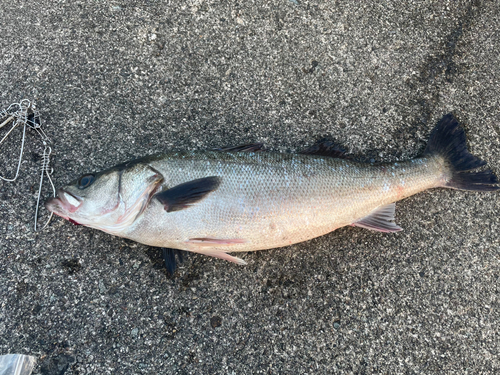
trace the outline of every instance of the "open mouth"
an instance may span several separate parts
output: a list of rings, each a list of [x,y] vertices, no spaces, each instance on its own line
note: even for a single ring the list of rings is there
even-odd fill
[[[70,219],[63,214],[66,213],[73,213],[79,208],[82,203],[82,199],[60,188],[57,192],[56,197],[50,199],[46,201],[45,206],[47,209],[55,214],[65,218],[69,220]]]

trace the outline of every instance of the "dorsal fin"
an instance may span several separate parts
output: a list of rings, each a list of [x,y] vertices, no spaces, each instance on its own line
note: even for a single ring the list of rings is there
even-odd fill
[[[235,146],[224,147],[216,149],[216,151],[227,152],[256,152],[263,151],[265,146],[261,143],[253,143],[251,144],[247,144],[243,145]]]
[[[347,151],[336,145],[331,141],[323,139],[314,144],[315,145],[310,146],[304,150],[300,151],[299,154],[305,154],[323,156],[338,158],[349,158],[346,156],[346,152]]]

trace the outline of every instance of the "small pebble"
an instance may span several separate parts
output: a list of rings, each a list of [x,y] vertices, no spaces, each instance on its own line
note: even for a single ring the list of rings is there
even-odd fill
[[[213,328],[220,327],[222,324],[222,318],[218,316],[214,316],[210,319],[210,323],[212,327]]]

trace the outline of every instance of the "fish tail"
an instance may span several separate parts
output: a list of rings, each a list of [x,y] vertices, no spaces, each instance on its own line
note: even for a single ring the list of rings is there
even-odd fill
[[[456,119],[451,113],[443,117],[438,123],[432,132],[429,141],[423,155],[430,156],[441,156],[447,164],[449,176],[443,185],[445,187],[462,190],[475,191],[494,191],[500,189],[496,175],[491,170],[475,171],[480,167],[486,165],[486,162],[470,154],[467,149],[465,132]]]

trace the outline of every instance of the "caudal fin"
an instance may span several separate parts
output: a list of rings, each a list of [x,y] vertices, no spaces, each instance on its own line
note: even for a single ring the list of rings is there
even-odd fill
[[[451,172],[451,177],[444,186],[455,189],[474,191],[494,191],[500,189],[496,175],[490,170],[479,171],[473,172],[480,167],[486,165],[486,162],[470,154],[467,149],[465,133],[463,129],[452,114],[447,114],[438,123],[432,132],[429,141],[425,150],[424,155],[441,155],[447,162]]]

